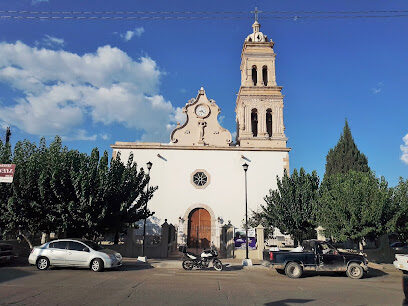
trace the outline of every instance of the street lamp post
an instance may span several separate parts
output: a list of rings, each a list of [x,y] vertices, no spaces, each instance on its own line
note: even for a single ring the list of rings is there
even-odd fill
[[[241,166],[243,167],[245,174],[245,218],[246,236],[246,260],[250,259],[249,258],[249,251],[248,227],[248,220],[247,201],[247,171],[249,166],[246,163]]]
[[[145,245],[146,227],[146,222],[147,218],[145,217],[144,221],[143,234],[143,239],[142,254],[143,258],[145,255]],[[149,181],[147,183],[147,193],[149,189],[150,174],[150,171],[152,167],[152,163],[149,161],[147,164],[148,173],[149,177]],[[147,211],[147,202],[145,208],[145,214]]]

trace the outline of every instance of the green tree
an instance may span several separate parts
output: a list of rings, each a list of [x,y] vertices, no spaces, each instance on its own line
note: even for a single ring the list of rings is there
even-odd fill
[[[40,225],[43,215],[38,200],[40,196],[38,187],[39,173],[37,165],[38,161],[35,154],[38,149],[35,145],[26,140],[16,144],[14,150],[13,159],[12,161],[16,166],[13,183],[11,184],[12,188],[12,195],[6,200],[4,213],[1,217],[4,223],[3,232],[7,234],[15,234],[23,236],[31,247],[31,240],[34,235],[40,231]]]
[[[104,160],[107,159],[107,153],[106,151],[100,161],[99,150],[94,148],[90,156],[78,154],[71,154],[68,159],[71,166],[71,180],[74,192],[71,199],[66,206],[68,214],[65,224],[66,228],[65,230],[68,236],[85,237],[94,239],[101,234],[101,223],[103,219],[107,204],[103,202],[101,195],[103,192],[103,187],[102,183],[107,174],[107,170],[101,171],[101,166],[104,170]],[[76,170],[72,168],[74,162],[77,166]]]
[[[363,172],[369,172],[370,170],[366,156],[360,152],[355,143],[350,130],[347,120],[346,119],[343,131],[338,142],[334,148],[330,149],[326,157],[326,166],[325,177],[338,173],[346,173],[350,170],[358,171]]]
[[[119,233],[139,220],[154,213],[144,209],[157,187],[146,188],[149,178],[142,170],[138,171],[131,154],[127,164],[122,163],[119,156],[108,165],[108,154],[106,150],[100,159],[98,148],[94,148],[90,156],[62,146],[61,138],[57,136],[48,148],[43,137],[40,141],[39,146],[26,140],[18,142],[15,147],[13,157],[8,145],[0,144],[0,157],[2,162],[12,162],[16,164],[16,169],[13,184],[1,184],[0,207],[0,226],[2,233],[22,235],[32,247],[33,238],[41,232],[49,234],[53,232],[60,236],[95,238],[107,231],[113,231],[117,237]]]
[[[7,221],[2,217],[6,212],[8,199],[11,197],[12,193],[12,188],[11,184],[7,183],[0,183],[0,239],[2,238],[4,229],[6,225]],[[12,159],[12,155],[11,148],[9,143],[3,143],[0,139],[0,164],[10,164]]]
[[[260,211],[252,211],[251,214],[250,218],[248,220],[248,224],[249,228],[255,228],[259,225],[261,224],[264,228],[264,234],[265,238],[272,238],[273,232],[273,227],[269,226],[268,222],[264,215],[262,210]],[[243,226],[245,229],[245,224]]]
[[[386,225],[390,215],[390,193],[387,183],[384,178],[378,179],[370,172],[359,172],[351,170],[346,173],[338,173],[325,178],[320,188],[318,216],[319,223],[325,230],[325,234],[332,237],[338,241],[345,241],[350,239],[359,243],[361,250],[363,240],[368,237],[372,238],[377,237],[386,232]]]
[[[277,178],[277,182],[278,190],[269,190],[269,195],[265,197],[266,204],[262,206],[262,213],[267,223],[271,227],[277,227],[282,233],[291,235],[297,244],[306,239],[314,238],[316,235],[315,203],[319,186],[319,178],[315,170],[310,174],[306,173],[302,167],[299,172],[295,169],[290,177],[285,171],[282,179]]]
[[[115,236],[114,243],[118,243],[120,233],[130,226],[134,226],[137,221],[149,217],[155,213],[145,208],[148,202],[152,197],[157,187],[151,187],[146,191],[146,187],[150,179],[145,173],[142,167],[138,172],[137,164],[133,162],[133,153],[131,153],[128,160],[127,164],[122,163],[119,153],[114,160],[112,158],[103,189],[103,200],[106,205],[106,209],[103,223],[106,231],[114,232]]]
[[[393,207],[392,216],[388,224],[389,231],[397,234],[402,241],[408,241],[408,179],[404,180],[401,176],[398,185],[392,189],[392,209]]]

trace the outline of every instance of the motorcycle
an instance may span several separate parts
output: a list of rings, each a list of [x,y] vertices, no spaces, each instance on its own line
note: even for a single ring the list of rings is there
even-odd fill
[[[223,271],[223,266],[221,262],[218,258],[218,254],[217,250],[213,247],[209,249],[203,251],[200,256],[193,253],[187,251],[186,246],[180,246],[178,250],[184,254],[182,265],[183,269],[187,270],[191,270],[195,267],[200,269],[204,268],[208,268],[211,261],[215,270],[219,271]]]

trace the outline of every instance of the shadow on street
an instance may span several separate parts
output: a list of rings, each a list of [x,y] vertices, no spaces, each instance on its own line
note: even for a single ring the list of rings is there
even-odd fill
[[[138,264],[131,264],[127,263],[118,268],[111,270],[114,271],[124,271],[122,272],[129,271],[140,270],[153,269],[154,267],[148,263]]]
[[[237,265],[231,264],[225,264],[223,267],[225,271],[236,271],[244,269],[242,268],[244,267],[240,264],[235,264]]]
[[[25,277],[33,274],[33,273],[26,271],[9,267],[1,267],[0,270],[0,283],[12,280],[19,278]]]
[[[105,269],[100,273],[118,272],[122,272],[139,270],[143,270],[155,268],[153,266],[147,263],[139,264],[131,264],[127,263],[119,267]],[[87,270],[92,271],[88,268],[80,267],[59,267],[51,266],[49,270]],[[96,273],[98,272],[94,272],[92,273]]]
[[[12,261],[0,263],[0,268],[5,267],[20,267],[27,266],[29,265],[28,261],[28,257],[18,257],[11,260]]]
[[[306,278],[320,276],[340,277],[347,277],[346,272],[315,272],[305,271],[302,277],[302,278]],[[367,279],[371,278],[380,277],[388,275],[389,274],[381,270],[372,268],[369,268],[368,273],[366,273],[364,277],[361,279]]]
[[[303,304],[314,301],[313,299],[285,299],[276,301],[272,302],[266,303],[263,305],[270,306],[279,305],[281,306],[295,304]]]

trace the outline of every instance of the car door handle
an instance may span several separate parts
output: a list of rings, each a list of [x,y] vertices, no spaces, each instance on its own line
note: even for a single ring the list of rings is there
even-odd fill
[[[71,255],[72,253],[73,252],[68,252],[68,255]]]

